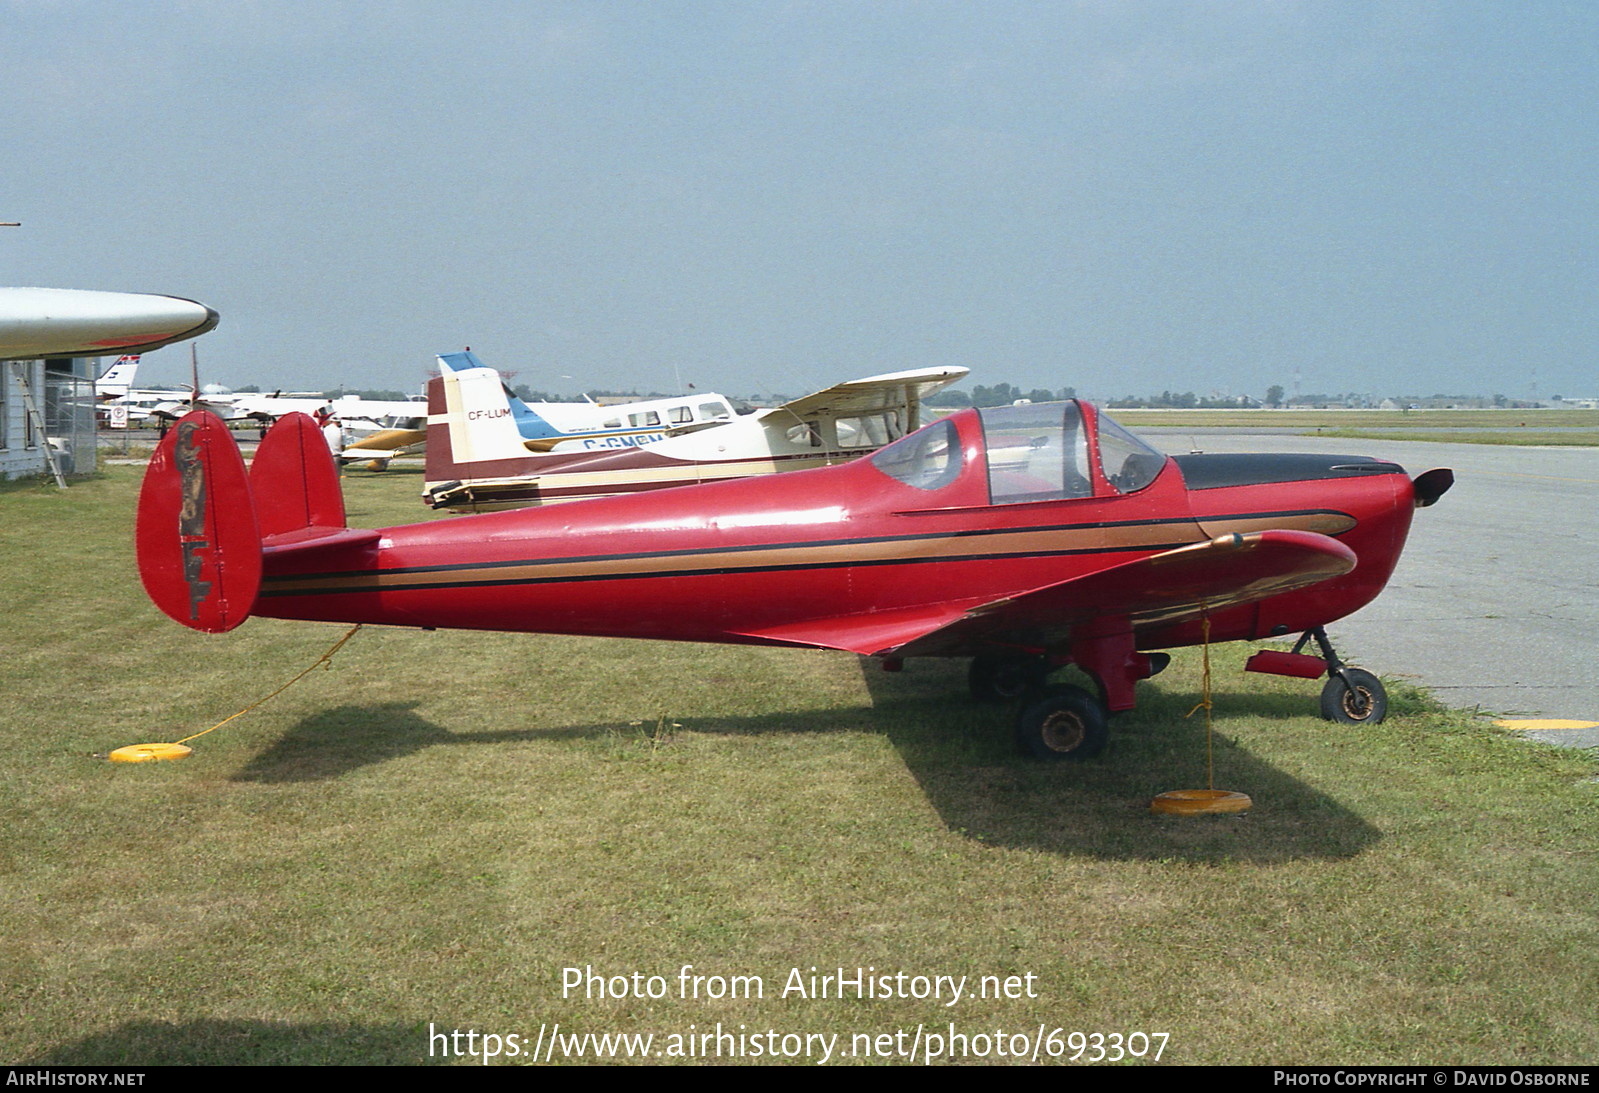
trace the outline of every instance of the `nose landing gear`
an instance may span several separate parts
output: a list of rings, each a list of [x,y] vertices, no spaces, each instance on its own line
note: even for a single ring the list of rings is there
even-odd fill
[[[1324,687],[1320,699],[1321,717],[1326,720],[1350,724],[1374,724],[1382,722],[1386,716],[1387,699],[1384,686],[1376,676],[1362,669],[1348,667],[1335,670]]]
[[[1362,669],[1346,666],[1335,652],[1323,627],[1318,627],[1303,633],[1290,654],[1262,651],[1251,658],[1245,670],[1313,678],[1326,671],[1328,678],[1320,697],[1320,714],[1323,719],[1346,724],[1374,724],[1382,722],[1386,716],[1387,698],[1384,686],[1375,675]],[[1319,658],[1301,653],[1310,641],[1315,642],[1321,654]]]

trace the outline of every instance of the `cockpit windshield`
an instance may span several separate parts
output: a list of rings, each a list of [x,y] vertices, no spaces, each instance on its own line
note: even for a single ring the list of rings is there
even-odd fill
[[[979,410],[986,441],[991,502],[997,504],[1089,497],[1093,494],[1092,475],[1081,410],[1075,401],[1060,403],[1027,403]]]
[[[978,409],[985,449],[990,503],[995,505],[1084,498],[1133,493],[1152,484],[1166,464],[1165,455],[1100,412],[1092,417],[1098,433],[1093,439],[1087,414],[1077,401],[1029,403]],[[920,490],[937,490],[956,480],[962,468],[962,451],[956,425],[945,419],[878,450],[869,460],[879,471]],[[1103,478],[1098,478],[1092,459],[1097,453]]]
[[[878,450],[871,458],[871,462],[881,471],[902,482],[921,490],[933,490],[949,484],[957,477],[961,466],[961,450],[956,429],[949,420],[943,420]]]
[[[1153,482],[1165,464],[1166,458],[1161,452],[1102,413],[1097,418],[1101,464],[1105,475],[1112,487],[1124,494],[1141,490]]]

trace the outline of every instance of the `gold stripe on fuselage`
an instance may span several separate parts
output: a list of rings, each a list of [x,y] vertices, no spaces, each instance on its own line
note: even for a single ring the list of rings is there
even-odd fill
[[[1241,515],[1207,519],[1205,533],[1186,520],[1023,529],[811,544],[781,544],[768,547],[711,549],[697,551],[627,554],[423,567],[335,574],[267,576],[264,581],[266,595],[353,593],[437,587],[669,576],[704,572],[910,563],[975,556],[997,558],[1080,553],[1158,551],[1205,540],[1220,526],[1230,531],[1261,527],[1309,530],[1353,526],[1353,519],[1342,513],[1312,512],[1274,515]]]
[[[1266,530],[1300,530],[1335,536],[1353,528],[1357,522],[1355,518],[1344,512],[1320,511],[1287,515],[1275,514],[1248,514],[1214,517],[1200,517],[1196,520],[1210,537],[1236,533],[1241,534]]]

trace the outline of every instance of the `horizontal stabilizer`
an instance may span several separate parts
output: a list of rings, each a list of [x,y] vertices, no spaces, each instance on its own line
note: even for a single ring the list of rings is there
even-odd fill
[[[263,541],[263,554],[268,557],[295,556],[338,549],[368,546],[375,546],[382,536],[377,530],[347,528],[309,527],[297,531],[287,532],[273,536]]]

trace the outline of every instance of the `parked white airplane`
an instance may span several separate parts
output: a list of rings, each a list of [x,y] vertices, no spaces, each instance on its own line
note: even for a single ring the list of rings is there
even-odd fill
[[[469,372],[445,373],[431,383],[425,499],[432,507],[464,511],[480,511],[625,493],[827,465],[855,458],[920,427],[922,399],[968,375],[966,368],[948,367],[906,371],[845,382],[774,408],[718,421],[685,422],[643,446],[574,450],[570,440],[545,451],[532,445],[514,424],[520,400],[506,394],[502,384]]]
[[[343,421],[377,423],[396,416],[425,417],[427,404],[421,400],[373,400],[354,395],[345,395],[333,398],[311,393],[297,393],[291,395],[238,393],[231,396],[234,417],[251,418],[270,424],[288,413],[300,412],[315,416],[321,410]]]
[[[110,353],[140,353],[205,333],[217,325],[219,313],[197,302],[170,296],[84,290],[12,287],[0,289],[0,359],[101,356]]]
[[[236,393],[216,385],[206,385],[197,398],[187,390],[133,389],[114,399],[111,405],[127,405],[130,422],[143,426],[175,421],[193,409],[206,409],[232,426],[253,422],[265,428],[289,412],[336,418],[346,436],[364,437],[376,434],[401,422],[420,433],[425,425],[426,407],[423,401],[369,400],[352,395],[331,399],[314,392],[279,394]]]
[[[507,416],[528,451],[538,453],[627,449],[653,443],[673,430],[733,420],[736,414],[731,404],[723,395],[712,393],[644,400],[606,406],[590,401],[578,403],[525,403],[506,388],[498,371],[487,367],[469,351],[439,355],[441,377],[449,377],[461,397],[496,418]]]
[[[500,372],[486,366],[469,350],[438,355],[441,376],[451,377],[452,390],[468,393],[463,397],[492,408],[490,412],[506,418],[527,452],[629,449],[662,439],[670,430],[732,420],[736,412],[725,397],[716,393],[647,400],[605,407],[592,401],[579,403],[525,403],[505,388]],[[426,447],[428,418],[405,422],[398,415],[382,430],[347,444],[340,456],[348,461],[370,459],[375,470],[391,456],[418,453]]]

